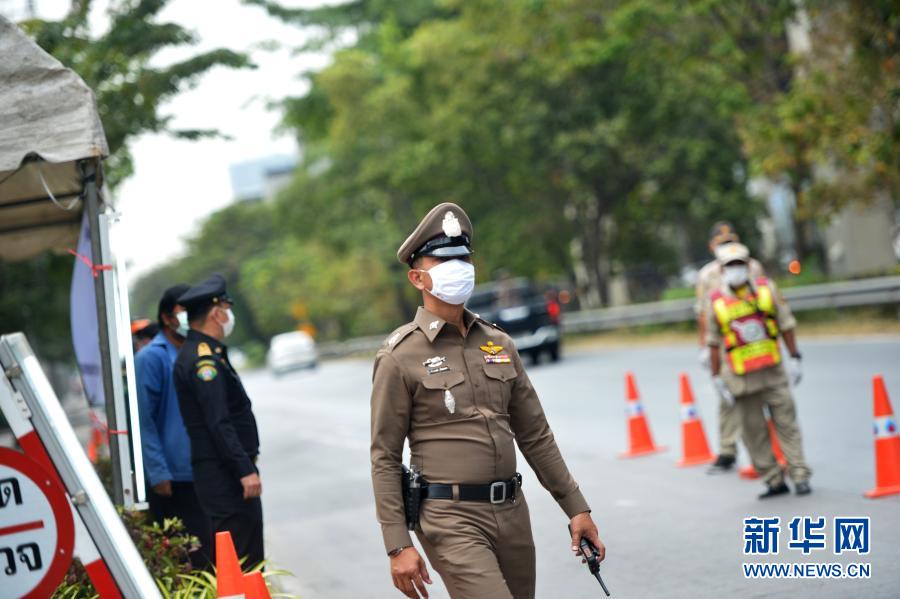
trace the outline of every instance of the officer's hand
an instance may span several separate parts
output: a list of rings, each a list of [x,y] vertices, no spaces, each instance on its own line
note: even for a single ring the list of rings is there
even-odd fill
[[[717,376],[712,379],[715,387],[720,396],[725,400],[728,405],[734,405],[735,401],[735,397],[728,387],[724,380],[719,376]]]
[[[710,370],[711,366],[711,350],[709,346],[705,346],[699,350],[698,356],[698,360],[702,368],[706,370]]]
[[[605,546],[600,539],[597,527],[591,517],[589,512],[583,512],[573,517],[570,522],[572,551],[578,556],[580,556],[580,542],[581,538],[586,538],[597,550],[600,562],[605,559],[606,551]],[[587,562],[583,558],[582,563]]]
[[[172,497],[172,481],[168,480],[165,480],[152,487],[153,490],[157,495],[165,497]]]
[[[394,585],[399,590],[406,596],[412,599],[419,599],[419,593],[425,599],[429,597],[425,584],[432,584],[425,562],[414,547],[407,547],[391,558],[391,573]]]
[[[255,473],[242,477],[240,481],[243,487],[243,497],[245,500],[261,496],[262,489],[261,488],[261,482],[258,473]]]
[[[802,379],[802,362],[800,357],[790,357],[787,366],[792,385],[797,386]]]

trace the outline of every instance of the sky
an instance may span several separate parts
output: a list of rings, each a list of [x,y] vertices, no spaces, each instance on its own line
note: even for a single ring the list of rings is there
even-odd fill
[[[202,77],[195,88],[180,94],[162,108],[163,114],[172,114],[172,128],[215,128],[232,138],[195,141],[178,140],[164,134],[144,134],[131,144],[135,168],[134,175],[117,188],[114,200],[122,219],[116,238],[129,240],[118,252],[122,252],[129,267],[128,279],[132,283],[141,275],[181,254],[185,241],[208,215],[233,201],[228,169],[231,164],[275,154],[290,154],[298,151],[293,137],[275,133],[281,115],[267,106],[269,101],[303,93],[307,87],[298,74],[327,64],[326,56],[291,56],[291,48],[301,45],[305,35],[299,28],[286,25],[268,16],[261,8],[244,6],[237,0],[172,0],[159,16],[160,21],[175,22],[197,34],[198,44],[161,53],[153,63],[161,66],[219,46],[249,53],[259,68],[252,70],[214,69]],[[49,19],[61,18],[69,7],[69,0],[35,0],[38,17]],[[99,0],[91,23],[97,32],[106,27],[105,8],[110,2]],[[316,0],[281,0],[285,6],[309,6],[324,3]],[[260,43],[276,40],[284,46],[280,51],[259,50]],[[26,0],[4,0],[4,9],[19,1],[23,6]]]

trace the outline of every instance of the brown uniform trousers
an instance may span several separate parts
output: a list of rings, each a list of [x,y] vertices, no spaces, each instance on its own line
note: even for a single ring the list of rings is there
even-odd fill
[[[806,482],[810,477],[811,471],[807,464],[803,453],[801,432],[798,425],[795,404],[786,379],[783,384],[737,397],[735,403],[743,422],[743,440],[750,453],[753,465],[764,481],[771,487],[784,482],[783,472],[772,451],[770,435],[763,408],[767,407],[773,422],[777,437],[787,462],[788,472],[794,482]],[[776,366],[778,370],[783,370],[781,366]]]
[[[419,526],[416,533],[429,561],[440,575],[452,597],[457,598],[501,599],[529,599],[535,597],[535,552],[527,503],[521,492],[515,501],[494,505],[488,503],[445,500],[429,500],[424,503]]]
[[[569,518],[590,509],[562,459],[536,393],[508,334],[468,312],[464,313],[465,334],[421,307],[415,319],[392,334],[378,353],[373,374],[371,460],[377,517],[382,527],[386,552],[412,544],[405,522],[400,483],[400,472],[404,441],[409,440],[411,460],[428,482],[453,485],[509,481],[516,473],[516,445]],[[441,576],[453,599],[532,599],[535,592],[535,553],[527,505],[520,489],[516,499],[495,505],[489,502],[425,499],[416,533],[430,563]]]

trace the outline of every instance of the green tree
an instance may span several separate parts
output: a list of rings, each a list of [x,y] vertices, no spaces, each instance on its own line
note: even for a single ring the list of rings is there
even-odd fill
[[[29,20],[20,24],[42,48],[79,74],[94,91],[111,154],[105,165],[106,185],[113,188],[132,172],[132,161],[128,145],[143,132],[167,132],[186,140],[216,133],[206,130],[175,130],[170,127],[171,117],[163,112],[164,103],[197,82],[199,76],[215,67],[242,68],[252,66],[246,56],[226,49],[218,49],[197,54],[188,59],[162,67],[151,66],[153,59],[165,50],[195,44],[195,36],[175,23],[159,23],[157,16],[169,0],[128,0],[114,3],[110,11],[110,27],[99,35],[91,30],[89,16],[94,4],[88,0],[73,1],[70,13],[60,21]],[[53,361],[69,360],[71,356],[68,298],[73,262],[70,255],[47,255],[19,263],[0,263],[0,286],[3,290],[0,315],[3,331],[24,330],[43,358]]]
[[[826,219],[849,203],[858,202],[867,203],[887,197],[896,201],[900,196],[900,6],[894,0],[825,2],[816,0],[805,3],[810,48],[794,57],[798,74],[792,86],[776,96],[765,117],[754,121],[755,127],[745,134],[755,170],[775,178],[788,178],[795,193],[801,217]]]
[[[43,49],[80,75],[96,94],[98,108],[110,150],[110,156],[104,167],[107,185],[114,187],[132,173],[133,165],[128,143],[144,132],[166,132],[183,139],[194,139],[218,134],[215,130],[193,129],[173,129],[170,125],[172,116],[163,113],[162,106],[173,97],[195,85],[201,75],[215,67],[244,68],[253,66],[246,55],[222,48],[207,51],[164,67],[151,66],[152,59],[164,50],[196,44],[196,36],[176,23],[159,23],[156,18],[170,0],[126,0],[114,3],[110,13],[110,25],[107,31],[96,35],[91,29],[89,16],[95,4],[90,0],[73,1],[70,13],[61,21],[28,20],[20,24]]]

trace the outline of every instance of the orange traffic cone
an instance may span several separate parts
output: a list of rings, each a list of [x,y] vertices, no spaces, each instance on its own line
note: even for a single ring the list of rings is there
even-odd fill
[[[654,445],[647,420],[639,398],[636,384],[633,373],[628,372],[626,376],[626,409],[628,416],[628,450],[618,457],[633,457],[663,451],[665,447],[658,447]]]
[[[887,393],[883,378],[876,375],[873,379],[874,395],[874,415],[876,487],[864,494],[869,498],[875,498],[900,493],[900,436],[898,436],[897,423]]]
[[[244,584],[246,591],[246,599],[271,599],[271,596],[266,585],[265,580],[261,572],[257,571],[244,575]]]
[[[705,464],[714,460],[715,456],[711,453],[699,415],[695,405],[694,398],[687,374],[680,374],[682,429],[682,444],[683,452],[682,459],[676,464],[680,467]]]
[[[751,480],[758,479],[759,475],[755,468],[751,464],[744,467],[739,470],[739,476],[744,479]]]
[[[238,558],[232,540],[230,531],[216,532],[216,563],[217,599],[245,599],[244,579]]]

